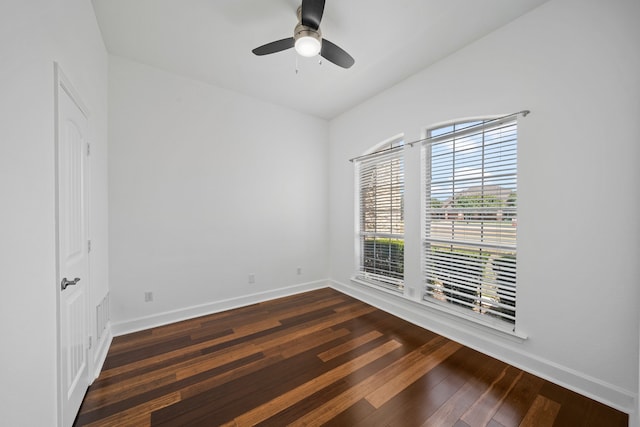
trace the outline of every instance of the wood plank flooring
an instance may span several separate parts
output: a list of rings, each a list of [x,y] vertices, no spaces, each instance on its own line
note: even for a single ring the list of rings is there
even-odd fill
[[[90,387],[75,422],[75,426],[285,426],[453,426],[457,427],[564,426],[628,426],[627,415],[402,320],[334,290],[327,288],[249,306],[114,338],[100,377]]]

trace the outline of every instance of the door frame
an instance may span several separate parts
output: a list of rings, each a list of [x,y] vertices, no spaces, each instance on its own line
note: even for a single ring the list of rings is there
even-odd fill
[[[59,228],[60,221],[59,212],[59,159],[60,127],[60,99],[61,91],[65,92],[77,106],[87,119],[87,132],[89,132],[90,115],[88,109],[58,63],[54,61],[54,179],[55,213],[55,279],[54,283],[56,299],[56,378],[57,384],[56,388],[57,402],[57,426],[63,427],[64,403],[64,394],[66,393],[62,376],[62,357],[61,338],[60,285],[62,278],[60,267],[60,258],[59,247],[60,243]],[[88,340],[91,334],[90,310],[91,302],[91,256],[90,251],[87,255],[89,264],[87,269],[88,277],[83,278],[85,289],[85,322]],[[91,174],[90,155],[86,158],[85,187],[86,233],[90,240],[90,199],[91,191],[90,178]],[[87,383],[91,383],[93,379],[93,346],[87,344],[86,348],[87,368]]]

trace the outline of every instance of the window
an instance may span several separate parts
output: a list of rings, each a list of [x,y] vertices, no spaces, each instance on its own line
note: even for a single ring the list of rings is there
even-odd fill
[[[517,123],[514,115],[499,119],[457,123],[430,130],[423,146],[423,168],[425,183],[424,220],[424,277],[426,282],[425,301],[455,307],[458,312],[476,315],[488,320],[487,316],[509,323],[515,324],[516,302],[517,164]]]
[[[404,277],[404,183],[403,140],[395,139],[391,142],[387,143],[376,152],[356,159],[359,225],[358,230],[358,264],[356,278],[374,284],[397,290],[402,290]]]

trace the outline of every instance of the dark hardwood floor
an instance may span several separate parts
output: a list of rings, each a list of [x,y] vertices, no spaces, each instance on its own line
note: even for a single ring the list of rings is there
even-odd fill
[[[101,375],[88,390],[76,421],[75,426],[248,426],[253,425],[414,426],[499,427],[522,426],[627,426],[627,415],[400,319],[331,289],[322,289],[114,338]]]

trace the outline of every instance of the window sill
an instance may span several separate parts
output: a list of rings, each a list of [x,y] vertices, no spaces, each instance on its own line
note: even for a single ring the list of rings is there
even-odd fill
[[[359,277],[353,276],[355,277],[351,277],[351,282],[366,286],[385,292],[389,293],[396,296],[403,296],[404,289],[399,288],[389,284],[389,285],[380,282],[370,281]]]
[[[458,309],[451,307],[446,303],[422,299],[420,305],[430,310],[432,309],[444,314],[448,317],[457,320],[462,320],[468,322],[473,326],[502,336],[506,335],[510,338],[521,342],[528,339],[527,335],[520,332],[511,324],[497,320],[491,319],[479,314],[471,313],[467,313],[468,310]]]
[[[528,336],[514,329],[514,326],[500,321],[492,321],[481,316],[464,312],[467,310],[458,310],[443,303],[432,301],[422,299],[418,301],[409,298],[404,295],[404,290],[385,286],[382,284],[367,281],[357,277],[351,277],[350,281],[355,284],[363,286],[373,290],[387,294],[399,299],[415,308],[411,311],[422,311],[428,314],[430,313],[444,317],[454,323],[454,327],[459,330],[469,332],[469,327],[484,331],[515,342],[523,342],[528,339]]]

